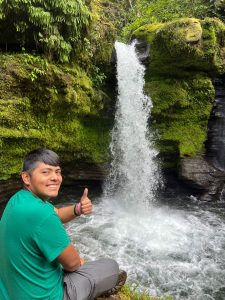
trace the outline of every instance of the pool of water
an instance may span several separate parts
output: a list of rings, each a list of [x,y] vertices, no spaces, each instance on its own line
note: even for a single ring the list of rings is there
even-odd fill
[[[119,262],[121,268],[125,269],[128,273],[129,282],[141,290],[145,290],[153,296],[171,295],[175,299],[186,299],[205,300],[210,299],[219,300],[225,299],[225,222],[224,203],[210,204],[200,202],[187,192],[173,191],[162,193],[155,202],[144,208],[134,204],[124,203],[123,199],[105,198],[101,196],[101,190],[92,188],[89,193],[93,201],[93,213],[89,216],[83,216],[67,224],[66,228],[71,240],[86,260],[92,260],[102,256],[114,258]],[[83,186],[78,189],[64,189],[59,205],[66,205],[79,199]]]

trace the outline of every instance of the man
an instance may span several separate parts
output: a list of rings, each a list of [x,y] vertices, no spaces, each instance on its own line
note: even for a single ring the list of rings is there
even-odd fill
[[[83,300],[92,299],[105,293],[110,293],[125,282],[126,276],[125,272],[119,273],[118,263],[111,259],[101,259],[96,261],[85,263],[74,246],[70,241],[62,224],[72,220],[82,214],[90,214],[92,210],[92,204],[88,196],[88,189],[85,189],[80,202],[74,205],[57,209],[47,200],[57,196],[62,180],[59,158],[55,152],[47,149],[37,149],[25,155],[23,169],[21,176],[25,187],[15,194],[8,202],[0,222],[0,300],[30,300],[34,299],[51,300]]]

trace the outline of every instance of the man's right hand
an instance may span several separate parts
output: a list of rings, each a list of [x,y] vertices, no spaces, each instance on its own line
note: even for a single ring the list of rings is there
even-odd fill
[[[91,213],[92,211],[92,203],[90,199],[88,197],[88,190],[89,189],[85,188],[82,196],[80,201],[81,209],[81,213],[85,215],[87,215]]]

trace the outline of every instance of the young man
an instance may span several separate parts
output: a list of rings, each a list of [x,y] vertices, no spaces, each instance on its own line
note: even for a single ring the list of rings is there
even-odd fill
[[[23,170],[21,175],[25,187],[15,194],[8,202],[0,222],[0,300],[30,300],[34,299],[51,300],[85,300],[92,299],[107,292],[111,293],[114,287],[124,284],[126,277],[125,271],[119,275],[118,263],[111,259],[100,259],[96,261],[85,263],[74,246],[70,241],[62,223],[70,221],[82,214],[90,214],[92,210],[92,204],[88,196],[88,189],[85,190],[78,204],[57,209],[47,201],[51,198],[57,196],[62,180],[59,158],[57,154],[47,149],[37,149],[27,154],[24,159]]]

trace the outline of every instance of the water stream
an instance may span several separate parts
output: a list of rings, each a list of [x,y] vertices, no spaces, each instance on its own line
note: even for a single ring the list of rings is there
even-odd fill
[[[128,207],[137,206],[144,210],[154,201],[154,195],[161,181],[160,170],[157,164],[156,159],[157,153],[153,145],[151,131],[148,125],[148,121],[152,105],[151,99],[145,95],[143,91],[144,85],[144,67],[141,65],[135,52],[135,43],[128,45],[116,42],[115,46],[117,55],[117,66],[118,96],[115,117],[114,127],[112,131],[112,138],[110,146],[112,161],[109,175],[105,182],[104,191],[104,198],[113,197],[118,202]]]
[[[225,227],[224,216],[220,209],[202,205],[194,198],[184,193],[162,193],[157,195],[157,188],[163,184],[157,161],[157,154],[152,143],[153,137],[148,127],[148,119],[151,108],[151,100],[143,94],[144,77],[144,68],[139,62],[133,45],[128,46],[120,43],[116,43],[118,66],[118,92],[117,107],[111,145],[112,161],[111,170],[104,187],[104,193],[94,198],[94,213],[90,216],[84,216],[68,224],[67,229],[71,239],[84,257],[89,260],[102,256],[114,257],[128,273],[129,283],[138,285],[138,289],[145,290],[154,296],[170,295],[175,299],[205,300],[210,299],[218,300],[225,299]]]

